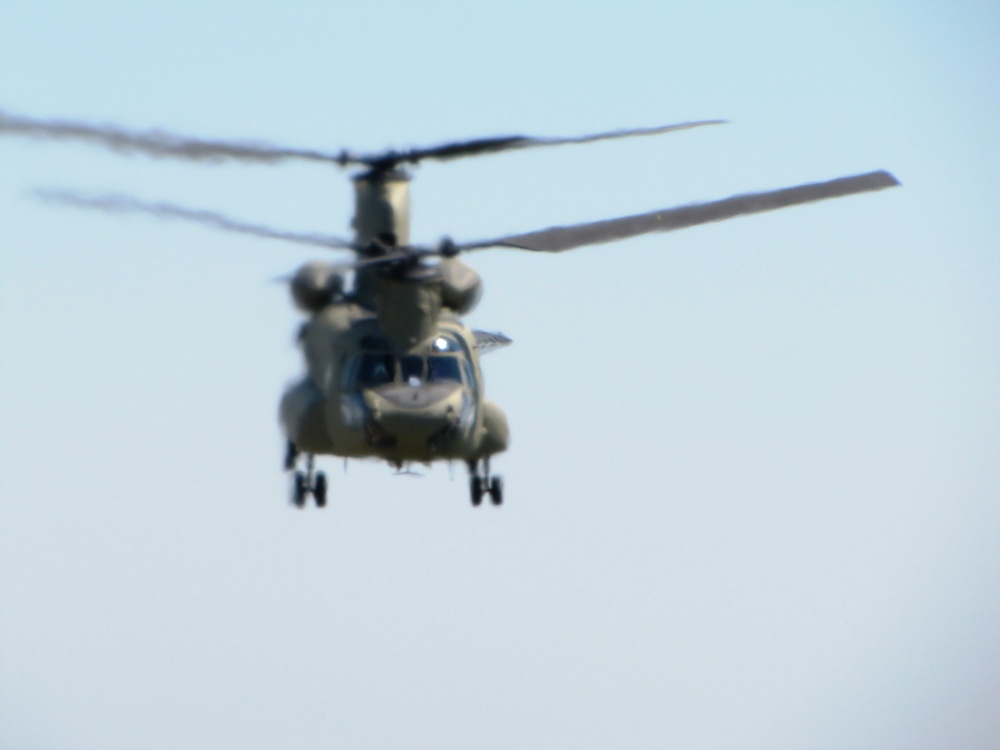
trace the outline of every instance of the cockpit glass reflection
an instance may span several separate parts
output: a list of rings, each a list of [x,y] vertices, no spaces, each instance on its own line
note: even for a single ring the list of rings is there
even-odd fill
[[[456,352],[461,351],[459,344],[452,336],[446,335],[442,335],[435,339],[432,345],[432,349],[436,352]]]

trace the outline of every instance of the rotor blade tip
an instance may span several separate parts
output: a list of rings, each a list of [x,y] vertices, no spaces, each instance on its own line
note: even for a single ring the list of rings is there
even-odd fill
[[[887,170],[879,170],[869,174],[868,177],[870,181],[871,189],[879,189],[895,187],[902,184],[892,173]]]

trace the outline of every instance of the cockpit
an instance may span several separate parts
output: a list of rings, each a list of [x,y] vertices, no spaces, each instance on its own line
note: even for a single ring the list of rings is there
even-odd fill
[[[408,354],[397,357],[393,355],[381,337],[365,336],[360,343],[362,350],[345,371],[345,386],[349,388],[369,388],[391,383],[405,384],[417,387],[426,383],[462,383],[463,379],[470,388],[476,391],[473,369],[469,358],[458,340],[451,335],[443,334],[433,340],[428,354]]]

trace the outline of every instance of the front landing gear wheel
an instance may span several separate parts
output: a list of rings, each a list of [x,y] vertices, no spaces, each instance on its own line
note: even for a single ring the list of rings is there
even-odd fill
[[[498,506],[502,504],[503,500],[503,481],[502,477],[497,476],[492,478],[488,491],[493,505]]]
[[[322,508],[326,506],[327,500],[328,482],[325,474],[321,472],[316,474],[313,492],[315,502],[317,507]]]
[[[305,474],[300,471],[294,473],[292,489],[292,495],[291,499],[293,504],[300,509],[304,507],[308,493],[309,492]]]
[[[477,475],[472,477],[470,483],[471,501],[473,506],[477,507],[481,504],[485,490],[486,492],[483,478]]]

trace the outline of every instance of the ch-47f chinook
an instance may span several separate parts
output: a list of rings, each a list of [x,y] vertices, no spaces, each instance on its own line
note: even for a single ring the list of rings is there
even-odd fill
[[[44,121],[0,113],[0,135],[83,141],[125,153],[215,162],[230,160],[271,163],[296,159],[362,168],[355,176],[354,239],[279,231],[209,212],[160,203],[146,203],[121,195],[89,196],[62,191],[41,191],[43,197],[66,204],[112,211],[138,211],[260,236],[353,251],[355,258],[347,263],[312,262],[288,277],[294,302],[309,317],[298,335],[305,359],[305,375],[284,393],[278,413],[288,443],[284,467],[293,477],[292,502],[302,508],[311,495],[318,507],[326,506],[328,486],[324,473],[315,471],[315,455],[381,459],[400,470],[415,462],[462,461],[469,467],[471,502],[478,507],[486,494],[496,506],[503,502],[502,478],[490,474],[490,459],[507,448],[509,435],[505,413],[485,397],[480,357],[488,350],[511,343],[504,335],[470,330],[460,319],[479,301],[483,285],[477,273],[457,258],[460,253],[497,246],[548,253],[690,226],[898,185],[891,173],[879,171],[618,218],[464,243],[446,239],[434,247],[411,244],[409,234],[409,165],[519,149],[664,133],[724,122],[711,120],[566,138],[511,136],[478,139],[376,154],[331,153],[254,143],[210,141],[151,131],[135,131],[68,121]]]

